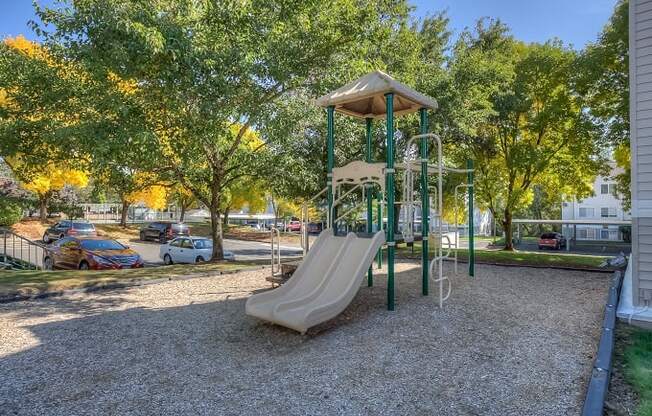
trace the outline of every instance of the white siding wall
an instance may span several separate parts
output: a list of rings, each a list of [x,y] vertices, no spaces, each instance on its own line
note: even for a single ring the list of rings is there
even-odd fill
[[[630,37],[630,104],[632,171],[632,250],[634,255],[633,272],[633,298],[634,306],[644,304],[646,300],[652,300],[652,0],[631,0],[629,13],[630,27],[629,31]]]

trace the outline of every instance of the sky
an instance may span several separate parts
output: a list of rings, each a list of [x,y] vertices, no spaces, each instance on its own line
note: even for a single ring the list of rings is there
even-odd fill
[[[577,50],[583,47],[589,42],[593,42],[612,13],[616,0],[409,0],[416,8],[416,16],[421,17],[443,10],[447,11],[454,33],[458,34],[466,27],[473,27],[478,18],[486,16],[500,19],[510,27],[516,38],[528,42],[542,42],[557,37],[567,44],[572,44]],[[36,38],[27,25],[28,20],[35,18],[31,0],[0,0],[0,38],[21,34],[30,39]],[[41,4],[51,4],[54,0],[36,0]]]

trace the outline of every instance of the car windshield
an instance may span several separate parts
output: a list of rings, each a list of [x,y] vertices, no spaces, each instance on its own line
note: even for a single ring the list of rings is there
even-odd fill
[[[213,244],[211,240],[207,239],[197,239],[199,240],[194,240],[194,242],[195,248],[200,249],[205,249],[212,248]]]
[[[93,230],[94,228],[93,224],[84,222],[74,222],[73,224],[73,228],[79,230]]]
[[[544,239],[552,239],[556,238],[556,235],[552,233],[547,233],[549,234],[543,234],[541,238]]]
[[[94,250],[122,250],[126,247],[114,240],[81,240],[81,247],[84,249],[93,251]]]
[[[178,231],[182,231],[187,229],[188,227],[184,224],[172,224],[171,227],[173,230]]]

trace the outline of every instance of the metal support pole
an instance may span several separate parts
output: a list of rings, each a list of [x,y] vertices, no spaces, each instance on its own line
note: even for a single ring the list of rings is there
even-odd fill
[[[429,292],[429,243],[428,239],[429,221],[428,169],[428,138],[424,136],[421,140],[421,200],[422,204],[421,211],[422,256],[422,295],[427,296]],[[420,134],[426,134],[428,130],[428,118],[427,109],[421,107],[420,112]]]
[[[329,106],[327,109],[327,183],[328,191],[327,189],[328,212],[332,212],[333,199],[332,184],[332,172],[334,165],[334,106]],[[336,216],[334,212],[327,225],[328,228],[334,227],[333,220]]]
[[[394,204],[395,200],[394,189],[395,184],[394,161],[394,140],[393,109],[393,103],[394,93],[385,93],[386,101],[386,133],[387,137],[386,152],[386,171],[387,193],[387,215],[388,219],[387,224],[388,267],[387,302],[387,306],[390,311],[395,310],[394,299],[394,260],[395,252],[394,229]]]
[[[373,185],[367,183],[367,190],[366,194],[367,204],[367,232],[372,233],[373,213],[373,191],[372,193]],[[366,163],[372,163],[372,128],[373,118],[366,118]],[[368,270],[368,287],[373,287],[373,266],[370,266]]]
[[[474,263],[475,259],[474,246],[474,225],[473,221],[474,213],[474,190],[473,183],[474,185],[473,170],[473,160],[469,159],[467,161],[467,168],[469,171],[467,174],[467,184],[469,185],[468,192],[468,221],[469,251],[469,276],[474,277]]]
[[[378,192],[377,197],[377,213],[378,231],[383,231],[383,220],[382,203],[382,199],[384,196],[382,192]],[[382,269],[383,260],[383,256],[382,247],[378,250],[377,259],[377,265],[378,269]]]

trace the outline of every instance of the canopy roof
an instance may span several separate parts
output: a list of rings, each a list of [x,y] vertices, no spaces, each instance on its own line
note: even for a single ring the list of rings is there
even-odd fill
[[[395,80],[384,72],[377,70],[345,85],[336,90],[317,99],[316,104],[322,107],[335,106],[336,111],[358,118],[386,118],[386,103],[384,95],[388,93],[394,93],[393,107],[395,116],[417,111],[421,108],[435,109],[439,106],[435,100],[422,94]]]

